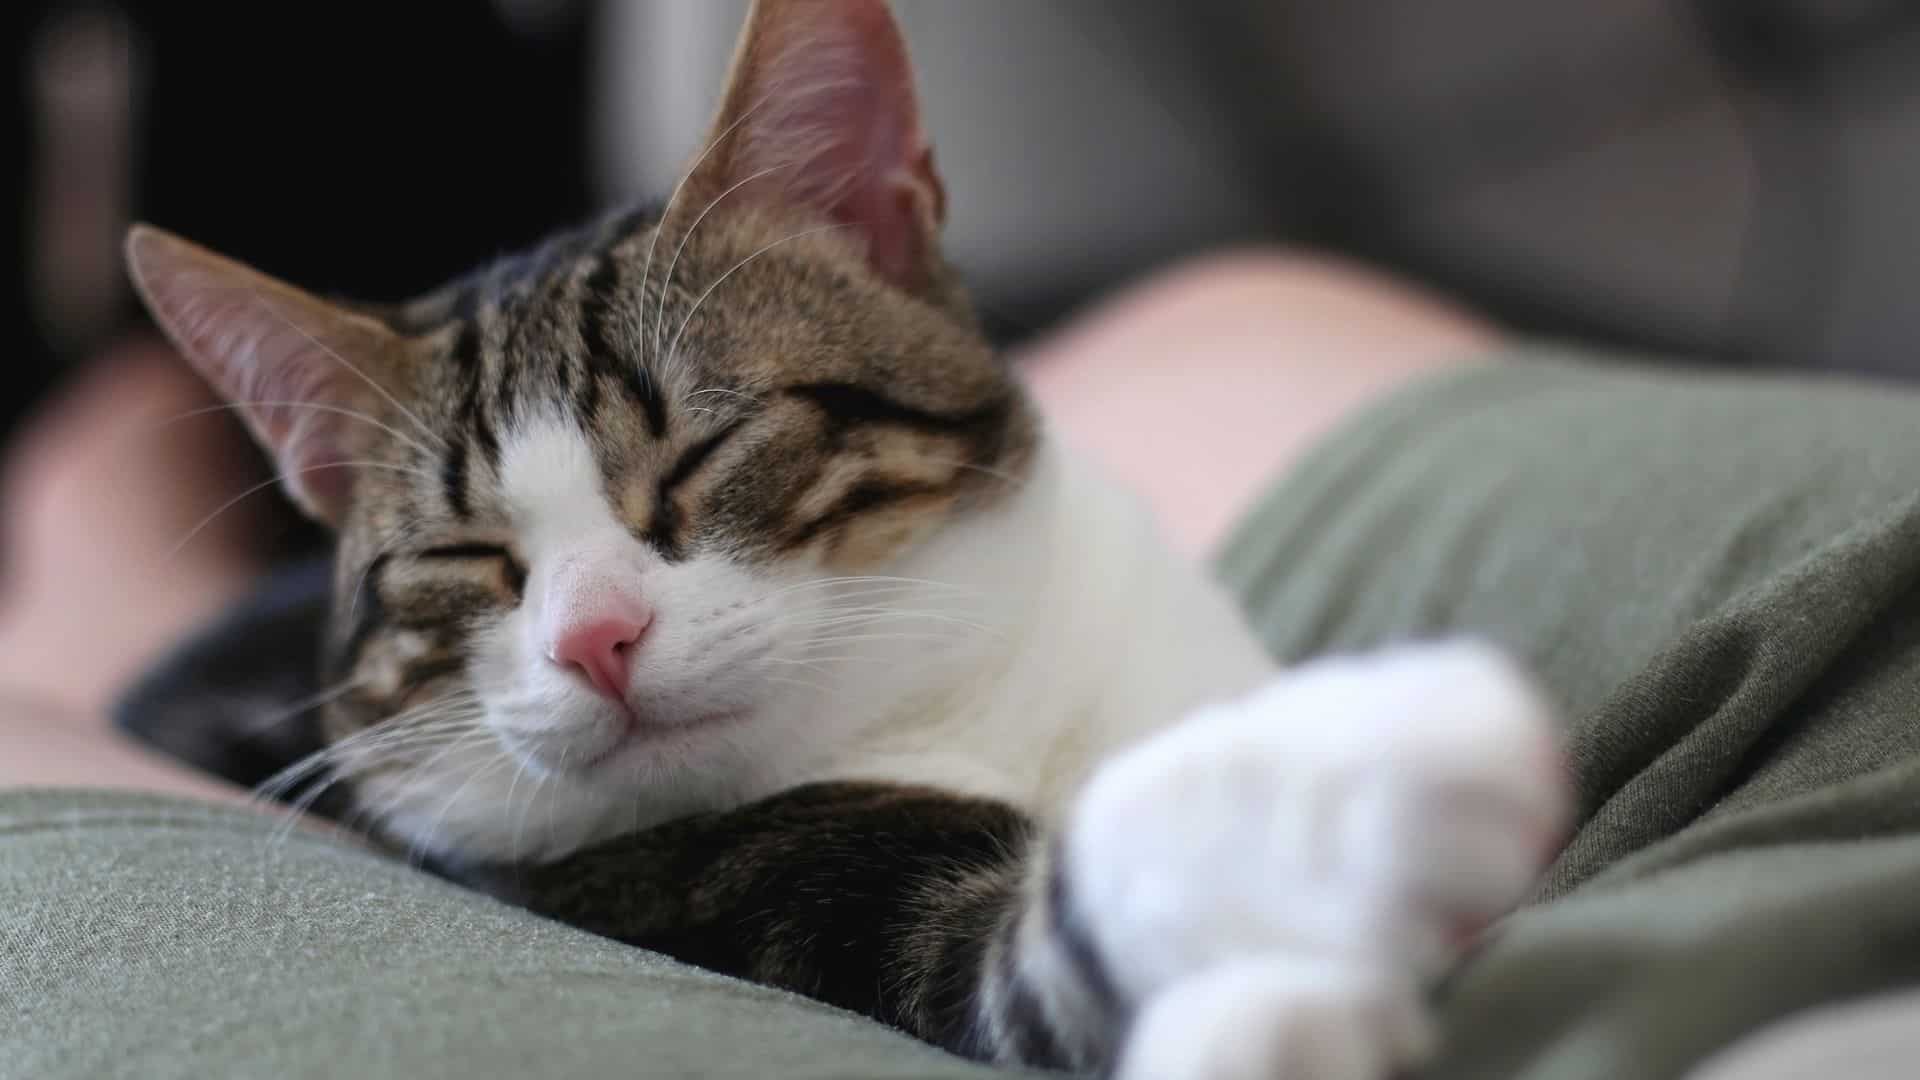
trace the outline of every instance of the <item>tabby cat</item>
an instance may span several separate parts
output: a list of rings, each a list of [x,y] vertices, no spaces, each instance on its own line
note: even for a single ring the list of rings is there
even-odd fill
[[[1421,993],[1469,933],[1522,896],[1557,830],[1565,802],[1545,708],[1499,655],[1471,644],[1417,647],[1277,672],[1221,593],[1161,546],[1140,507],[1049,437],[1016,376],[988,346],[937,243],[946,198],[920,123],[905,45],[884,0],[761,0],[753,9],[712,138],[663,209],[613,215],[397,308],[332,304],[148,226],[129,237],[131,273],[156,319],[276,457],[293,500],[338,535],[331,610],[319,640],[329,699],[318,721],[326,748],[295,771],[323,770],[350,793],[354,819],[376,838],[464,881],[583,928],[859,1011],[955,1051],[983,1059],[1148,1077],[1382,1078],[1417,1060],[1433,1043]]]

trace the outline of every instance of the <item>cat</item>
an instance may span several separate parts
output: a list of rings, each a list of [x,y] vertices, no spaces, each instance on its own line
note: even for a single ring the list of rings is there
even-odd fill
[[[1277,670],[1223,593],[1162,544],[1140,504],[1049,435],[1015,374],[987,343],[938,241],[947,199],[920,121],[905,43],[885,0],[760,0],[752,7],[712,136],[664,207],[616,213],[412,302],[390,307],[329,302],[147,225],[128,236],[129,271],[157,322],[273,454],[290,498],[337,535],[314,754],[288,772],[349,791],[349,821],[453,878],[589,930],[856,1010],[975,1059],[1153,1078],[1379,1079],[1420,1061],[1435,1041],[1422,993],[1473,933],[1521,899],[1558,836],[1568,807],[1550,708],[1513,661],[1476,643],[1419,645]]]

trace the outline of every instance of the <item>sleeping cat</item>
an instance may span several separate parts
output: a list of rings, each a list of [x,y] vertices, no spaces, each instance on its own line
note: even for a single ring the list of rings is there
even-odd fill
[[[1417,1061],[1433,1042],[1420,994],[1468,936],[1521,897],[1561,827],[1566,799],[1546,708],[1510,663],[1473,644],[1415,647],[1277,672],[1223,595],[1160,544],[1140,507],[1049,436],[1014,375],[986,344],[936,241],[946,200],[920,125],[905,47],[884,0],[760,0],[750,17],[713,136],[663,210],[614,215],[398,308],[331,304],[151,227],[129,237],[130,270],[158,322],[275,455],[292,499],[337,533],[319,753],[288,775],[325,771],[368,833],[466,882],[590,930],[860,1011],[957,1052],[992,1061],[1108,1071],[1131,1077],[1383,1078]]]

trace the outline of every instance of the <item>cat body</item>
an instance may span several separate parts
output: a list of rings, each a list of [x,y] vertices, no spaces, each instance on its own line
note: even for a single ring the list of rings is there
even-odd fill
[[[904,43],[883,0],[763,0],[754,7],[713,137],[663,209],[615,214],[397,309],[334,305],[157,230],[137,228],[128,242],[133,277],[158,321],[275,455],[291,497],[339,538],[321,658],[320,750],[287,769],[273,791],[315,779],[351,790],[350,822],[453,877],[589,930],[858,1010],[972,1057],[1153,1077],[1383,1078],[1431,1045],[1420,994],[1473,929],[1523,895],[1566,807],[1547,709],[1510,662],[1476,645],[1412,649],[1277,672],[1221,591],[1163,545],[1139,503],[1050,437],[1015,375],[987,344],[937,245],[946,200],[918,119]]]

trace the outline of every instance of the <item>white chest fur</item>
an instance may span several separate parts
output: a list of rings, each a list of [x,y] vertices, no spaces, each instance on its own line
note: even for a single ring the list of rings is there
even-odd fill
[[[832,763],[836,776],[922,783],[1009,801],[1050,818],[1099,760],[1174,722],[1197,706],[1237,696],[1268,678],[1275,670],[1228,598],[1214,581],[1166,547],[1139,501],[1068,449],[1049,441],[1021,492],[1002,507],[952,527],[893,570],[903,577],[944,582],[974,595],[967,614],[988,628],[972,644],[900,657],[904,675],[865,687],[875,720],[845,760]]]

